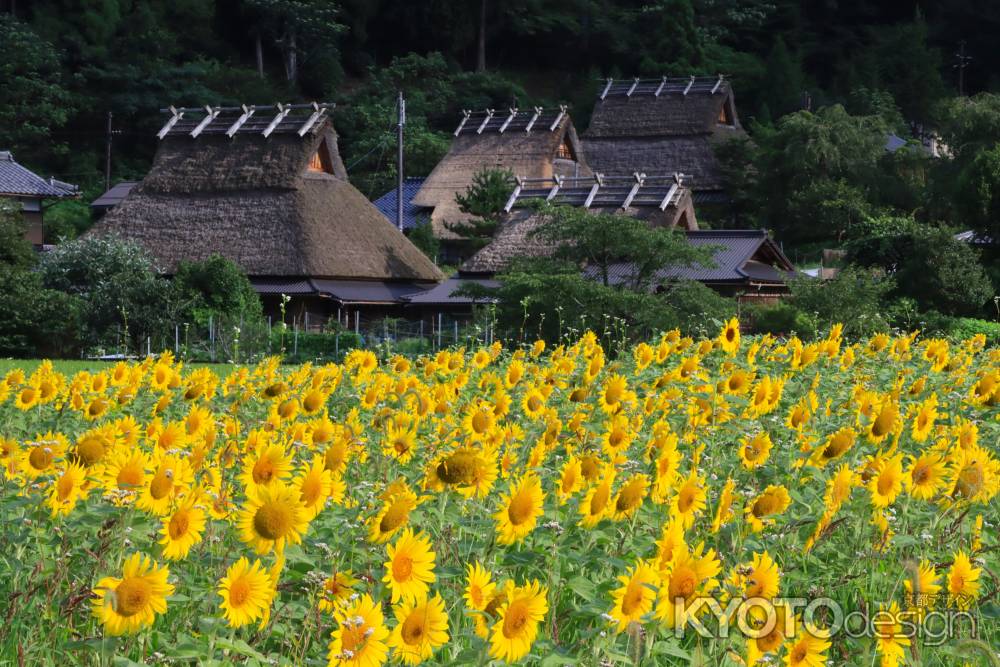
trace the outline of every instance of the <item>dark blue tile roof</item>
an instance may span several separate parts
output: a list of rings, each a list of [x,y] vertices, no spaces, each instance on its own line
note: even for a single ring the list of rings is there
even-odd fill
[[[413,205],[412,200],[423,184],[425,177],[413,177],[404,179],[403,190],[404,201],[403,212],[403,230],[407,231],[412,229],[425,220],[429,219],[430,209]],[[377,199],[373,203],[392,224],[396,226],[397,203],[397,189],[393,188]]]
[[[52,179],[46,180],[17,163],[9,151],[0,151],[0,194],[5,195],[44,197],[64,197],[78,194],[77,186]]]

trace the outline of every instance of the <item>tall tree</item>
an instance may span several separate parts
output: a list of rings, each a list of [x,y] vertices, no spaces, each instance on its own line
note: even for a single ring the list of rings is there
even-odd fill
[[[32,160],[48,156],[50,150],[62,146],[52,142],[52,131],[63,125],[71,114],[69,95],[63,84],[58,58],[52,45],[39,37],[26,25],[8,15],[0,15],[0,90],[0,147],[12,151],[22,160]]]

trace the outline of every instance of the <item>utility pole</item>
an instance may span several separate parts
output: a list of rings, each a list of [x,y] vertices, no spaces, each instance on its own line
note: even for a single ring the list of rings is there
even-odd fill
[[[404,156],[403,147],[405,116],[405,100],[403,96],[403,92],[399,90],[398,97],[397,152],[397,187],[396,218],[397,226],[400,232],[403,232],[403,195],[404,173]]]
[[[105,177],[105,191],[109,190],[111,186],[111,172],[112,142],[113,132],[112,125],[113,113],[108,110],[107,117],[106,152]]]
[[[956,63],[953,67],[958,69],[959,77],[958,81],[959,95],[964,97],[964,71],[968,64],[973,59],[969,56],[966,56],[965,51],[966,41],[962,39],[959,43],[959,50],[955,55]]]

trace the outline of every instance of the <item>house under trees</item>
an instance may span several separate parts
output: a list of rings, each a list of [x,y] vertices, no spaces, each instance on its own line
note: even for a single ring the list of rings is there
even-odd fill
[[[96,223],[90,234],[118,236],[134,241],[149,251],[164,273],[173,274],[179,262],[203,260],[217,253],[235,262],[248,276],[270,314],[277,314],[282,293],[291,297],[287,312],[298,321],[318,325],[332,316],[353,327],[358,318],[372,318],[400,312],[406,296],[426,290],[444,278],[438,268],[401,233],[348,181],[327,104],[268,107],[173,109],[159,135],[160,144],[148,175]]]
[[[21,209],[25,226],[25,238],[37,249],[41,249],[45,236],[43,215],[48,201],[80,196],[77,186],[51,178],[45,179],[16,162],[10,151],[0,151],[0,198],[13,201]]]

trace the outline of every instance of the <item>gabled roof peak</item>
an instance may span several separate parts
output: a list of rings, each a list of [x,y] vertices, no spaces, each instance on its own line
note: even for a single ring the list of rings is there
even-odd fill
[[[193,138],[205,135],[224,135],[230,138],[236,135],[257,134],[265,138],[273,134],[296,134],[301,137],[320,126],[322,121],[336,104],[312,102],[307,104],[242,105],[238,106],[169,107],[160,111],[171,115],[156,136],[161,140],[168,136],[174,137],[186,135]]]

